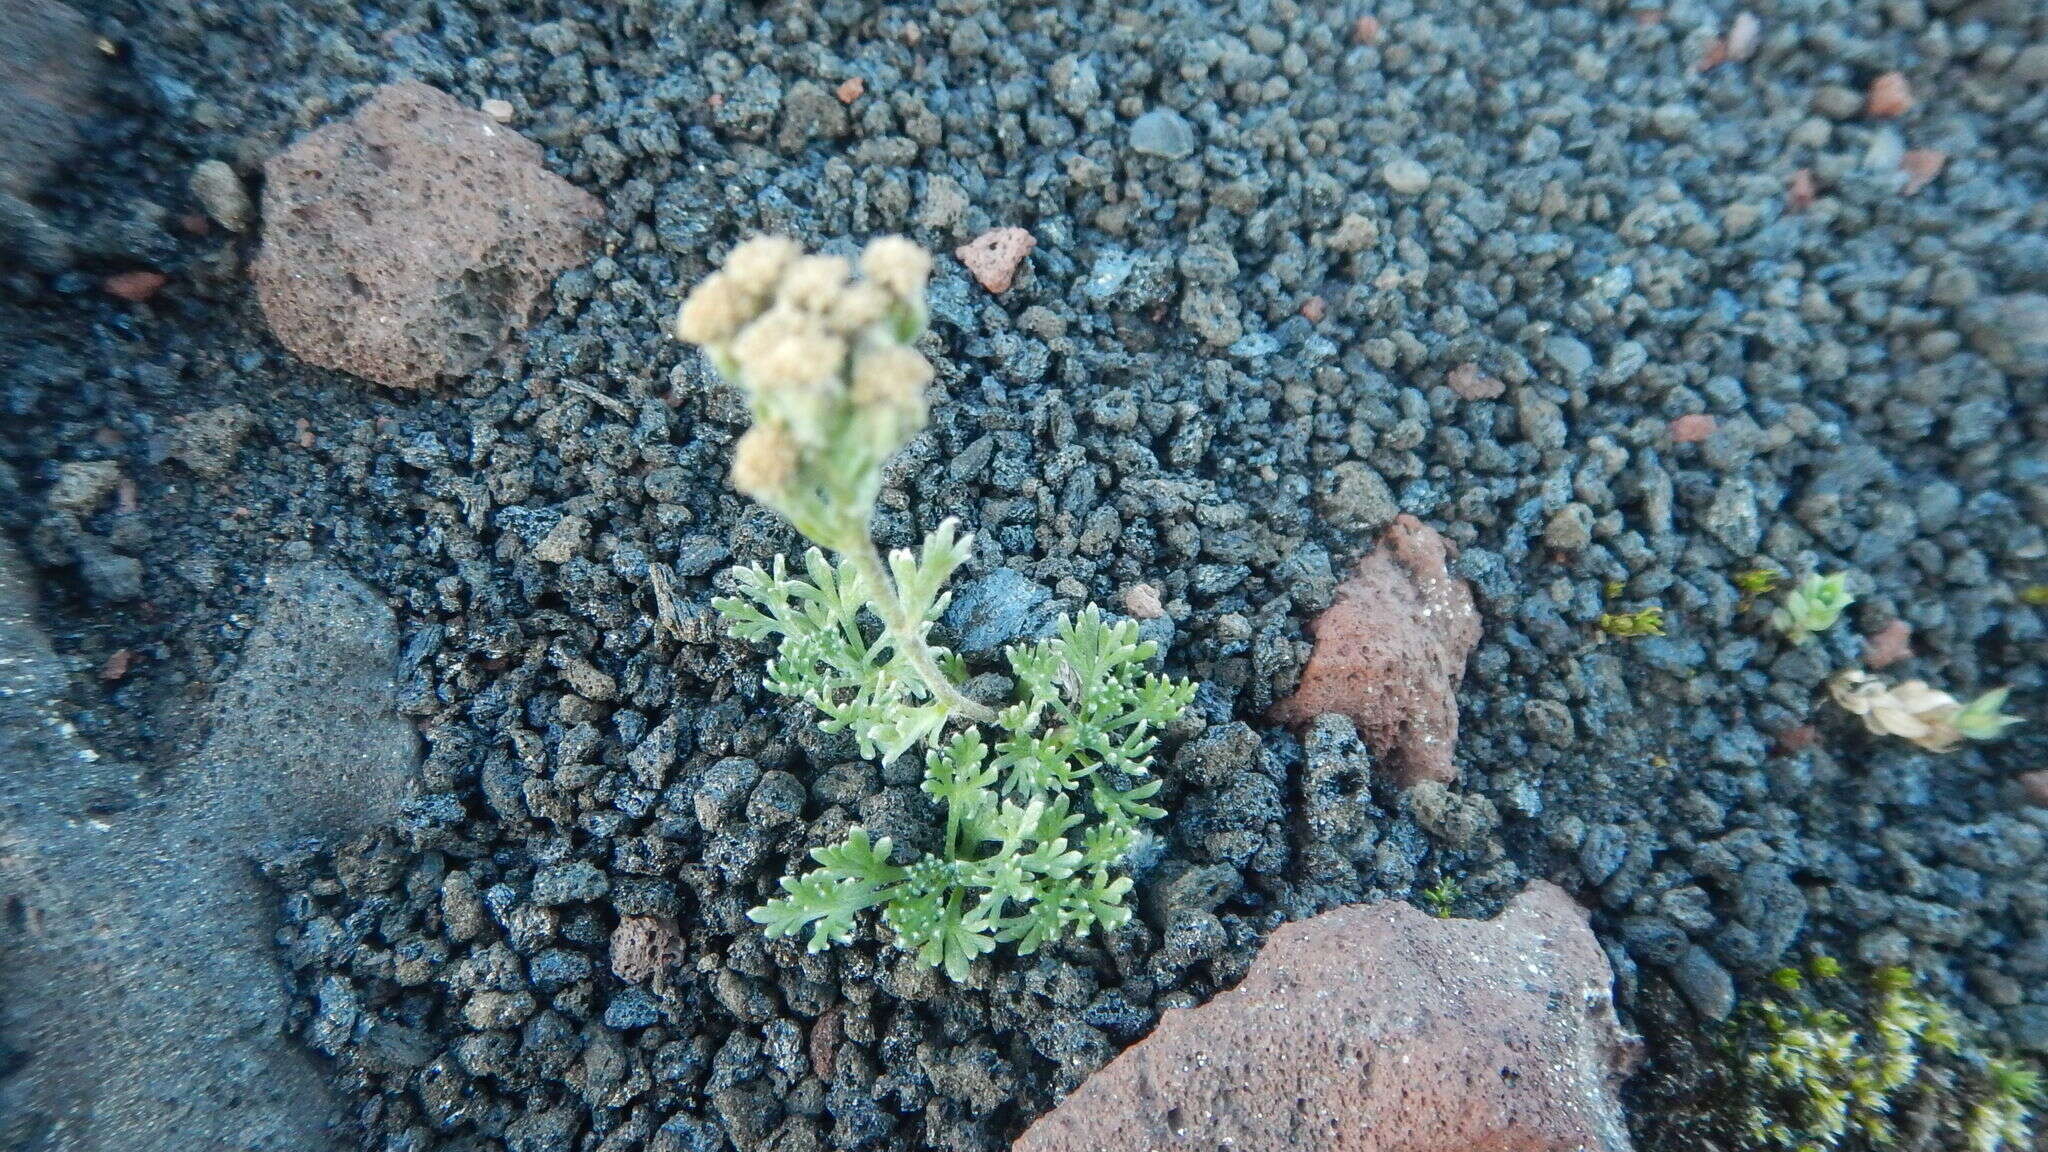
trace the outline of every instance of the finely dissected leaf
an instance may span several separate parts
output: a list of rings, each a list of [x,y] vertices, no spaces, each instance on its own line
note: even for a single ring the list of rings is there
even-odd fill
[[[883,902],[887,896],[879,886],[862,880],[835,876],[827,869],[817,869],[800,878],[784,878],[780,883],[786,895],[748,913],[749,918],[764,925],[770,938],[795,934],[810,924],[812,931],[807,950],[820,952],[831,943],[850,943],[857,913]]]
[[[846,840],[837,845],[822,847],[813,850],[811,856],[823,869],[835,875],[876,885],[885,885],[904,879],[904,869],[890,864],[889,857],[893,846],[891,838],[883,837],[872,842],[864,829],[856,827],[849,831]]]

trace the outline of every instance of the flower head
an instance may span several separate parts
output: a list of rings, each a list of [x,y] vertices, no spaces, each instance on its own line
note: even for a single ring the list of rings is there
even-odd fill
[[[699,285],[682,305],[675,327],[678,337],[704,347],[714,367],[746,393],[756,426],[737,446],[734,483],[785,514],[808,535],[834,539],[864,526],[880,487],[881,465],[924,426],[931,364],[910,345],[923,330],[930,257],[909,240],[886,236],[867,245],[856,279],[853,264],[841,256],[806,253],[789,238],[752,237],[731,252],[722,268]]]

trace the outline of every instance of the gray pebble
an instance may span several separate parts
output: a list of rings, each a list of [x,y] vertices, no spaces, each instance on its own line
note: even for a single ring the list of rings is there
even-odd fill
[[[1181,114],[1171,108],[1159,107],[1144,113],[1132,125],[1129,137],[1130,148],[1138,153],[1169,159],[1182,159],[1192,154],[1196,146],[1195,130]]]
[[[1401,158],[1389,162],[1382,167],[1380,175],[1383,182],[1393,191],[1402,195],[1418,195],[1429,188],[1431,174],[1426,167],[1413,159]]]
[[[1733,978],[1705,949],[1695,946],[1687,949],[1672,971],[1673,979],[1694,1010],[1705,1020],[1716,1021],[1724,1019],[1733,1011],[1735,1003],[1735,988]]]

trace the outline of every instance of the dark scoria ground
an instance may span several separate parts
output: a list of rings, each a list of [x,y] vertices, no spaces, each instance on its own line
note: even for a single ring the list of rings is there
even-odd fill
[[[1757,57],[1696,72],[1728,4],[1006,5],[476,4],[219,3],[87,6],[128,50],[84,172],[50,190],[50,218],[76,239],[78,269],[7,274],[0,517],[37,563],[86,738],[162,772],[198,741],[190,710],[231,667],[265,565],[309,553],[333,557],[391,598],[406,629],[401,703],[427,741],[417,798],[397,828],[337,852],[271,854],[305,1032],[354,1095],[363,1148],[996,1148],[1158,1017],[1234,981],[1274,924],[1347,899],[1401,898],[1450,876],[1477,914],[1542,875],[1593,905],[1634,1022],[1652,1036],[1640,1145],[1693,1147],[1690,1044],[1747,984],[1808,945],[1872,963],[1902,962],[2006,1045],[2048,1051],[2048,822],[2013,782],[2043,761],[2043,608],[2019,601],[2048,559],[2048,15],[2034,2],[1761,3]],[[1203,681],[1199,706],[1162,755],[1171,811],[1132,926],[1029,959],[999,955],[957,988],[873,942],[806,958],[743,920],[801,849],[855,819],[915,844],[931,817],[907,767],[880,773],[757,690],[761,655],[724,639],[707,606],[723,567],[792,549],[794,536],[721,482],[742,406],[663,333],[677,298],[742,234],[781,230],[820,244],[902,230],[941,252],[994,225],[1027,226],[1039,243],[1015,289],[992,298],[943,257],[934,290],[934,427],[894,465],[878,534],[901,545],[951,514],[977,530],[975,581],[1036,582],[1062,607],[1154,582],[1174,624],[1169,666]],[[550,310],[500,362],[439,393],[399,394],[297,364],[269,338],[239,271],[248,244],[166,231],[192,163],[221,156],[246,169],[388,79],[410,75],[474,101],[507,98],[557,171],[604,201],[603,256],[555,284]],[[1486,625],[1462,694],[1461,786],[1398,797],[1366,786],[1370,758],[1335,729],[1302,741],[1261,721],[1305,661],[1304,625],[1398,507],[1457,541]],[[2000,743],[1938,757],[1870,736],[1820,700],[1821,682],[1892,618],[1913,624],[1916,674],[1964,694],[2008,683],[2028,724]],[[1756,565],[1856,572],[1846,625],[1805,650],[1777,641],[1729,581]],[[686,956],[665,997],[619,984],[605,967],[618,916],[676,916]],[[199,479],[164,454],[176,419],[233,402],[255,415],[225,478]],[[44,504],[57,463],[114,458],[137,483],[137,512],[66,516]],[[1591,627],[1614,581],[1624,606],[1662,605],[1669,637],[1605,643]],[[173,275],[145,308],[97,295],[99,273],[143,264]],[[1864,116],[1864,87],[1898,67],[1919,97],[1901,120]],[[1945,150],[1946,172],[1909,197],[1889,156],[1899,146]],[[566,515],[590,525],[580,556],[544,565],[531,547]],[[1501,400],[1461,401],[1445,377],[1466,361],[1507,383]],[[106,604],[106,556],[139,557],[142,600]],[[657,626],[652,566],[674,576],[678,626]],[[1714,414],[1710,441],[1674,446],[1668,420]],[[1427,169],[1426,192],[1382,176],[1396,159]],[[90,675],[120,648],[139,654],[125,680]],[[1786,187],[1804,167],[1820,195],[1793,213]],[[1782,753],[1778,736],[1811,721],[1817,742]],[[1035,623],[998,611],[990,636]]]

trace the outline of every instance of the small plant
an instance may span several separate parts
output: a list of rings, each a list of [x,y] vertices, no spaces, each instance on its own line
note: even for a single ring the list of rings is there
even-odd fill
[[[1733,582],[1739,591],[1743,593],[1745,600],[1751,600],[1769,594],[1778,586],[1779,575],[1772,570],[1764,568],[1754,568],[1737,573],[1733,578]]]
[[[1664,636],[1664,616],[1662,608],[1652,606],[1632,612],[1612,613],[1602,613],[1596,622],[1596,627],[1604,633],[1620,638],[1630,638],[1646,636]]]
[[[1446,877],[1419,893],[1430,915],[1440,919],[1451,918],[1455,903],[1464,897],[1462,885],[1454,878]]]
[[[1895,967],[1877,971],[1867,998],[1831,987],[1841,970],[1834,961],[1818,957],[1806,972],[1783,968],[1770,979],[1784,996],[1752,1002],[1740,1016],[1739,1066],[1749,1098],[1744,1131],[1752,1148],[1815,1152],[1834,1149],[1852,1132],[1877,1145],[1891,1142],[1894,1098],[1914,1083],[1927,1048],[1954,1053],[1959,1043],[1948,1009],[1916,992],[1911,973]],[[1827,1005],[1822,998],[1855,1003],[1856,1013]]]
[[[2048,606],[2048,584],[2034,584],[2022,588],[2019,592],[2018,597],[2022,602],[2032,606]]]
[[[1787,593],[1781,606],[1772,613],[1771,624],[1795,644],[1805,644],[1815,635],[1832,627],[1855,598],[1847,589],[1847,572],[1828,575],[1810,574]]]
[[[1964,704],[1952,695],[1915,678],[1893,685],[1858,669],[1839,673],[1830,683],[1830,694],[1839,706],[1862,718],[1867,729],[1876,734],[1902,737],[1933,753],[1953,751],[1965,740],[1987,741],[1999,738],[2005,729],[2022,721],[2002,711],[2010,688],[1993,689]]]
[[[1896,967],[1878,969],[1866,984],[1842,980],[1840,964],[1818,955],[1804,969],[1783,968],[1769,976],[1776,994],[1746,1003],[1734,1019],[1726,1042],[1735,1060],[1744,1143],[1749,1149],[1828,1152],[1855,1140],[1858,1146],[1884,1147],[1899,1139],[1895,1117],[1909,1109],[1933,1116],[1939,1131],[1961,1131],[1968,1152],[1996,1152],[2025,1146],[2031,1138],[2030,1121],[2042,1098],[2040,1072],[2021,1061],[1989,1056],[1949,1008],[1919,990],[1912,972]]]
[[[930,364],[911,346],[924,329],[929,255],[900,237],[874,240],[861,255],[859,280],[839,257],[805,255],[789,239],[759,238],[744,243],[684,302],[677,335],[704,347],[716,369],[747,394],[755,423],[735,447],[734,485],[782,514],[813,543],[795,576],[783,559],[734,571],[739,596],[713,601],[736,637],[777,644],[763,685],[814,706],[826,731],[850,731],[862,753],[887,763],[922,748],[925,792],[944,810],[944,833],[936,852],[902,864],[893,842],[856,826],[839,843],[812,850],[816,869],[780,880],[784,895],[748,913],[774,937],[807,933],[811,952],[851,941],[859,915],[875,907],[899,946],[961,981],[975,958],[1009,942],[1025,955],[1066,935],[1124,924],[1131,879],[1116,872],[1145,838],[1143,824],[1166,814],[1150,802],[1161,786],[1149,773],[1155,731],[1178,717],[1193,699],[1193,684],[1146,672],[1157,646],[1138,640],[1135,622],[1107,620],[1095,606],[1057,623],[1054,636],[1007,649],[1017,698],[999,711],[963,694],[964,662],[928,637],[949,602],[944,583],[970,555],[971,540],[946,521],[926,537],[921,551],[897,550],[884,560],[868,533],[883,464],[924,425]]]
[[[1998,1152],[2002,1149],[2023,1147],[2031,1141],[2033,1113],[2044,1101],[2044,1082],[2039,1070],[2014,1060],[1994,1057],[1984,1061],[1984,1094],[1965,1114],[1963,1129],[1965,1145],[1969,1152]]]

